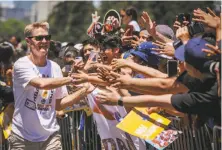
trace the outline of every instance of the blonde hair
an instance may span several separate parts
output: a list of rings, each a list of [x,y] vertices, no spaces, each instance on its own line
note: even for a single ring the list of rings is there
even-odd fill
[[[48,22],[37,22],[30,24],[25,27],[24,32],[25,37],[29,37],[32,36],[32,32],[33,30],[38,28],[42,28],[49,32],[49,26]]]

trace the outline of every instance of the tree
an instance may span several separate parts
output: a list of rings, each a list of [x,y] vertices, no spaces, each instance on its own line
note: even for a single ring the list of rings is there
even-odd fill
[[[87,38],[87,36],[86,31],[89,26],[91,22],[91,15],[94,10],[95,10],[92,2],[90,1],[83,1],[79,2],[71,1],[65,1],[67,2],[62,2],[55,6],[55,7],[50,15],[48,19],[48,21],[50,25],[50,30],[54,40],[65,41],[73,42],[76,43],[81,42]]]
[[[151,18],[157,22],[157,24],[166,24],[170,26],[172,26],[174,21],[175,21],[175,16],[180,13],[192,13],[194,9],[198,8],[202,8],[205,9],[208,5],[208,7],[213,8],[213,1],[139,1],[127,1],[115,2],[115,3],[111,1],[101,1],[100,9],[99,10],[99,14],[105,14],[109,9],[113,8],[118,11],[119,11],[123,8],[127,9],[125,8],[132,6],[136,8],[138,12],[138,15],[142,13],[142,11],[147,11],[151,17]]]
[[[0,37],[3,39],[7,39],[11,36],[14,35],[18,36],[22,38],[24,37],[24,33],[25,23],[22,21],[21,21],[14,19],[8,19],[7,21],[1,22],[0,23]]]

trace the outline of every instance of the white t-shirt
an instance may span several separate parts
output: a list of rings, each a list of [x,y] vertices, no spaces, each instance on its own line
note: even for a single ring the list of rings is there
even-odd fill
[[[133,20],[129,22],[129,25],[132,25],[134,27],[134,31],[136,31],[140,32],[140,28],[138,24],[135,20]]]
[[[99,91],[103,90],[105,89],[102,89],[96,88],[93,92],[87,95],[87,100],[88,98],[89,105],[93,112],[93,118],[96,122],[97,130],[100,136],[103,145],[105,149],[106,150],[113,150],[111,149],[120,150],[132,150],[130,149],[137,150],[145,150],[146,148],[145,144],[142,140],[137,137],[130,135],[119,129],[115,126],[119,123],[114,116],[116,115],[114,114],[118,114],[122,117],[126,117],[125,116],[127,113],[124,107],[118,106],[111,106],[98,104],[96,101],[96,97],[95,97]]]
[[[59,126],[56,120],[56,116],[55,105],[56,99],[60,99],[64,97],[68,94],[67,90],[65,86],[51,90],[41,90],[34,87],[28,84],[32,79],[40,77],[45,78],[55,78],[62,77],[62,73],[60,68],[54,61],[47,60],[47,65],[44,67],[37,67],[31,62],[27,56],[25,56],[16,61],[14,65],[13,82],[13,88],[15,103],[15,110],[13,115],[12,126],[12,131],[25,139],[34,142],[38,142],[47,140],[50,135],[59,130]]]

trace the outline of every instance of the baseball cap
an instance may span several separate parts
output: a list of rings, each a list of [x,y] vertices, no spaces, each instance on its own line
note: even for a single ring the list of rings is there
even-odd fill
[[[167,38],[174,39],[175,37],[173,30],[167,25],[157,25],[156,27],[156,31],[167,37]]]
[[[189,40],[186,45],[183,45],[179,47],[176,51],[180,50],[179,51],[181,52],[177,52],[176,58],[180,59],[178,60],[183,60],[197,69],[201,72],[205,72],[205,67],[206,62],[210,61],[211,60],[207,57],[207,53],[203,52],[202,49],[205,48],[207,49],[207,47],[205,46],[208,42],[201,38],[194,38],[190,40]]]
[[[150,64],[158,64],[158,59],[155,56],[152,55],[152,48],[156,48],[156,46],[151,43],[153,42],[144,42],[140,44],[135,50],[131,52],[131,54],[136,55],[138,57],[139,57],[146,62]],[[153,59],[153,57],[154,57],[157,59]],[[149,62],[148,60],[149,58]]]

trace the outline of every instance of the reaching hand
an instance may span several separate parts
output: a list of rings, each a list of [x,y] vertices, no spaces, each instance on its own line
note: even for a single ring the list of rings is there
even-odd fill
[[[78,71],[78,73],[71,74],[71,76],[74,80],[73,81],[74,84],[80,84],[88,81],[88,77],[90,76],[82,71]]]
[[[188,29],[188,28],[189,27],[185,26],[181,28],[179,28],[176,32],[176,38],[180,39],[183,43],[185,43],[190,39],[190,35]]]
[[[88,71],[89,70],[95,68],[96,68],[96,64],[98,63],[91,60],[88,60],[85,65],[84,68],[84,70]]]
[[[155,41],[157,42],[153,42],[152,44],[157,46],[160,48],[152,48],[152,50],[154,50],[158,52],[160,54],[164,54],[170,56],[174,56],[175,51],[174,47],[168,44],[160,42],[161,41]]]
[[[221,52],[221,51],[218,46],[214,46],[210,44],[206,44],[206,46],[210,49],[203,49],[201,50],[207,53],[207,56],[210,56],[208,57],[218,55],[220,58]]]
[[[110,86],[115,87],[121,88],[128,87],[130,86],[129,81],[133,78],[128,74],[120,75],[120,74],[113,72],[109,73],[115,78],[109,81],[113,84]]]
[[[128,65],[129,61],[125,59],[113,59],[112,63],[111,61],[111,65],[114,71],[115,70],[116,70],[120,68],[125,67]]]
[[[117,105],[117,103],[121,96],[120,95],[115,88],[111,87],[107,87],[105,88],[109,91],[100,91],[96,97],[99,102],[99,103],[103,104],[112,105]]]
[[[100,16],[97,16],[97,11],[95,11],[95,14],[92,14],[92,21],[93,23],[97,23],[100,18]]]
[[[138,46],[143,42],[145,41],[140,41],[140,39],[136,36],[134,34],[133,38],[135,39],[131,40],[131,45],[134,49]]]
[[[79,70],[83,70],[85,64],[84,64],[83,60],[79,61],[75,60],[73,64],[72,69],[77,72]]]
[[[196,17],[198,18],[193,18],[194,21],[202,22],[203,23],[209,26],[209,27],[216,28],[221,28],[221,25],[220,18],[215,15],[213,11],[209,8],[207,6],[207,8],[209,12],[210,13],[207,13],[203,11],[199,8],[193,11],[195,12],[193,13],[195,17]]]
[[[153,23],[150,17],[147,12],[143,11],[142,14],[141,18],[143,22],[144,23],[146,28],[148,32],[151,36],[155,36],[156,35],[156,31],[155,26],[156,28],[156,24],[154,21]]]
[[[88,94],[94,91],[96,87],[97,86],[93,86],[91,83],[87,82],[85,83],[83,83],[83,88],[84,86],[87,90],[87,94]]]
[[[100,66],[102,67],[97,68],[98,76],[99,78],[103,80],[108,82],[112,77],[110,75],[110,70],[108,68],[104,67]]]
[[[128,44],[133,37],[134,36],[127,36],[130,30],[131,29],[127,29],[124,33],[122,37],[121,36],[121,40],[123,44],[124,45]]]
[[[159,112],[163,111],[163,109],[158,107],[150,107],[150,109],[149,107],[147,111],[149,115],[150,114],[155,113],[161,113]]]

